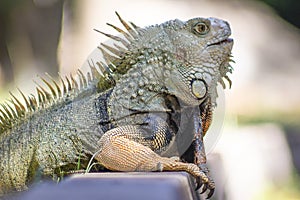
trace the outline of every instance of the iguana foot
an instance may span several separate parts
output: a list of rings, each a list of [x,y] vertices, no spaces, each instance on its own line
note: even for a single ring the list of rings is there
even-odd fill
[[[185,171],[192,175],[195,178],[196,182],[196,190],[200,189],[202,186],[202,190],[200,193],[202,194],[208,190],[209,190],[207,197],[208,200],[213,194],[215,189],[215,183],[205,170],[203,170],[196,165],[191,163],[175,162],[164,160],[164,164],[162,163],[161,163],[163,172],[164,171]]]
[[[187,163],[181,162],[177,159],[172,158],[162,157],[153,151],[149,148],[141,144],[129,139],[123,135],[113,134],[113,130],[112,132],[104,136],[100,139],[101,149],[95,157],[103,166],[111,170],[118,171],[185,171],[192,175],[192,176],[196,178],[197,188],[203,185],[203,191],[204,193],[208,188],[210,191],[207,198],[211,197],[214,191],[215,186],[213,181],[209,178],[203,170],[196,165],[192,163]]]
[[[202,183],[204,182],[199,178],[196,178],[197,186],[196,185],[196,190],[197,190],[203,186],[202,191],[199,193],[201,194],[205,193],[208,189],[209,191],[209,192],[207,196],[207,199],[211,198],[211,197],[214,193],[215,188],[215,184],[213,180],[209,177],[207,175],[208,181],[206,183]]]
[[[195,178],[196,182],[196,190],[200,189],[202,186],[202,190],[200,193],[202,194],[209,190],[208,194],[206,198],[209,199],[214,193],[215,188],[215,184],[211,177],[208,174],[208,170],[203,170],[196,165],[191,163],[184,163],[176,160],[175,161],[173,157],[171,158],[160,157],[159,159],[159,163],[157,165],[161,172],[162,171],[185,171],[192,175]]]
[[[197,183],[196,190],[200,189],[203,185],[202,191],[200,193],[202,194],[206,192],[208,189],[209,191],[207,198],[208,199],[213,195],[215,188],[215,184],[213,180],[209,175],[209,171],[205,164],[202,164],[198,166],[202,172],[204,172],[206,176],[208,179],[207,183],[206,184],[202,183],[200,179],[197,179]]]

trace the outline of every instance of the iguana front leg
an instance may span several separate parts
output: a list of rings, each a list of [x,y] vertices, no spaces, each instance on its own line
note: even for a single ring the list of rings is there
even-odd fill
[[[200,169],[201,171],[205,173],[208,179],[208,183],[203,183],[199,178],[197,184],[197,189],[198,189],[203,185],[204,185],[201,193],[203,193],[208,189],[210,190],[208,196],[209,199],[213,194],[215,189],[215,184],[213,180],[209,175],[209,171],[206,165],[206,160],[207,162],[203,138],[207,131],[211,123],[212,117],[212,108],[211,103],[209,97],[207,100],[200,105],[200,113],[195,110],[193,111],[194,133],[194,137],[193,141],[191,145],[187,150],[181,157],[183,161],[196,164]]]
[[[211,99],[207,98],[205,102],[204,102],[199,106],[200,108],[200,121],[198,116],[193,116],[199,121],[197,129],[199,129],[200,130],[196,131],[195,138],[195,152],[194,163],[198,165],[201,169],[203,171],[204,171],[210,180],[209,181],[210,184],[206,185],[204,185],[203,192],[205,192],[208,188],[211,192],[207,195],[210,196],[213,194],[215,188],[215,184],[213,180],[209,175],[209,171],[206,165],[206,156],[203,139],[211,124],[212,120],[212,108]]]
[[[203,130],[198,126],[196,130],[195,137],[193,142],[194,158],[194,162],[200,169],[200,170],[204,172],[208,178],[208,183],[199,183],[198,184],[197,188],[199,188],[204,184],[203,189],[201,193],[203,193],[208,189],[210,190],[208,196],[209,199],[213,194],[215,189],[215,184],[213,180],[209,175],[209,171],[206,165],[206,160],[207,162],[206,156],[203,139],[204,133],[203,135]]]
[[[101,148],[99,152],[95,158],[103,165],[107,168],[111,170],[122,171],[185,171],[189,173],[197,179],[200,179],[203,183],[207,184],[209,180],[205,173],[201,171],[197,165],[190,163],[185,163],[178,161],[173,160],[175,159],[160,156],[148,147],[137,142],[131,139],[135,136],[135,140],[137,140],[140,134],[136,126],[128,125],[129,126],[124,126],[113,129],[105,133],[99,141]]]

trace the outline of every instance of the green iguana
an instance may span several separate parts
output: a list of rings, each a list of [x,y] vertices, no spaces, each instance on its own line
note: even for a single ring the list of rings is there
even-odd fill
[[[112,45],[102,44],[98,47],[106,61],[90,64],[90,72],[84,74],[78,70],[78,80],[73,76],[62,78],[60,84],[52,78],[42,80],[49,89],[37,85],[37,95],[25,96],[20,90],[24,103],[11,94],[11,101],[0,105],[0,193],[23,190],[39,176],[60,176],[60,172],[71,172],[79,165],[78,169],[86,168],[89,160],[93,159],[109,170],[118,171],[185,171],[195,177],[198,190],[201,186],[203,191],[209,190],[208,199],[213,195],[215,184],[208,174],[208,170],[205,166],[206,158],[203,143],[203,138],[211,123],[213,109],[216,105],[217,92],[216,88],[220,82],[225,89],[224,78],[231,82],[227,75],[233,71],[230,65],[233,40],[229,38],[231,31],[228,22],[214,18],[194,18],[184,22],[177,19],[157,25],[141,28],[132,23],[127,23],[116,13],[126,31],[111,24],[107,24],[119,32],[122,36],[116,36],[98,31],[115,41]]]

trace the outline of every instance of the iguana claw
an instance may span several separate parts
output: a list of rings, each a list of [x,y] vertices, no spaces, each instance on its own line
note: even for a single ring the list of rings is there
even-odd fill
[[[210,199],[214,193],[215,188],[210,189],[210,193],[209,191],[207,198],[206,196],[206,199]]]
[[[214,193],[215,189],[215,184],[213,180],[209,177],[209,180],[207,184],[205,184],[201,193],[202,194],[208,190],[209,190],[209,192],[206,198],[206,199],[210,199]]]
[[[207,188],[208,190],[208,185],[206,183],[203,187],[202,191],[199,193],[202,194],[205,192],[206,192]]]
[[[196,186],[195,190],[197,190],[201,188],[203,185],[202,191],[199,193],[201,194],[205,193],[208,189],[209,191],[209,192],[206,198],[206,199],[210,199],[214,193],[215,189],[215,186],[213,181],[209,178],[209,181],[207,183],[203,183],[202,179],[200,178],[202,177],[198,177],[196,180]]]
[[[206,198],[206,199],[210,199],[214,193],[215,189],[215,184],[213,180],[206,174],[208,173],[205,173],[206,176],[208,180],[203,179],[203,177],[200,177],[202,176],[196,178],[196,186],[195,190],[197,190],[201,188],[202,186],[202,191],[199,193],[201,194],[205,193],[208,189],[209,191],[209,192]]]
[[[196,181],[196,186],[195,190],[197,190],[201,188],[203,184],[201,178],[197,178]]]

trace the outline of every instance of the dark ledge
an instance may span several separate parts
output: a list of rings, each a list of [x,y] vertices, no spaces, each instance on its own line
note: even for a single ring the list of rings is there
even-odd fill
[[[194,189],[194,181],[190,176],[190,175],[184,172],[138,172],[122,173],[115,172],[113,173],[92,173],[81,175],[74,175],[64,180],[58,184],[41,184],[22,195],[22,200],[42,199],[45,200],[67,200],[65,199],[76,200],[100,199],[106,200],[172,200],[200,200],[197,193]]]

